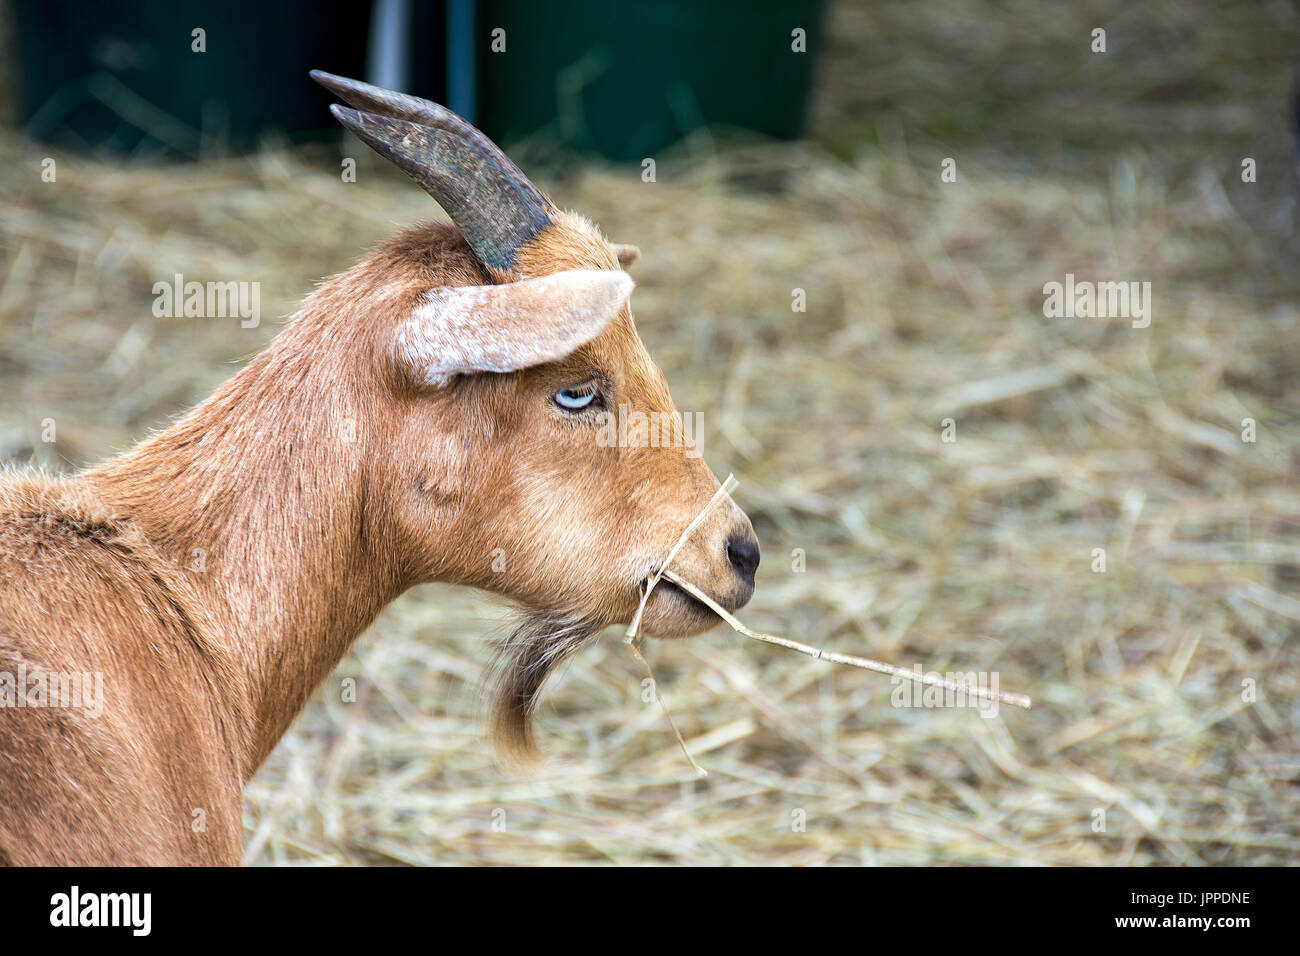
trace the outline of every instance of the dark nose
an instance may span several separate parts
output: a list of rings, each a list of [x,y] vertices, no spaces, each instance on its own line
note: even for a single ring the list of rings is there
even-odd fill
[[[760,552],[757,540],[750,533],[738,533],[733,535],[727,540],[726,551],[729,562],[744,581],[752,587],[754,583],[755,573],[760,561]]]

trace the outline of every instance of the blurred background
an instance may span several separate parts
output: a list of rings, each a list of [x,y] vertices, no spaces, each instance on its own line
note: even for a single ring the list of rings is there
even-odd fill
[[[696,779],[618,632],[610,631],[554,678],[539,716],[547,764],[526,775],[500,768],[485,737],[481,678],[508,617],[491,597],[444,586],[419,587],[390,607],[326,683],[247,791],[248,863],[1267,864],[1300,862],[1300,651],[1300,408],[1295,79],[1300,12],[1293,3],[796,1],[616,4],[571,0],[317,5],[232,2],[219,13],[186,4],[4,1],[0,27],[0,461],[68,472],[116,452],[202,397],[266,342],[316,284],[410,221],[442,215],[432,200],[337,129],[308,68],[364,78],[447,103],[492,134],[557,203],[591,215],[614,240],[639,244],[635,315],[683,410],[702,413],[704,456],[720,476],[733,472],[764,549],[748,625],[835,650],[938,671],[997,671],[1002,689],[1032,695],[1033,710],[892,707],[889,678],[814,661],[718,629],[693,641],[647,646],[661,691],[707,779]],[[263,322],[154,317],[152,284],[174,277],[261,283]],[[1151,282],[1151,321],[1045,317],[1043,285],[1066,278]],[[347,677],[358,681],[357,702],[340,699]]]

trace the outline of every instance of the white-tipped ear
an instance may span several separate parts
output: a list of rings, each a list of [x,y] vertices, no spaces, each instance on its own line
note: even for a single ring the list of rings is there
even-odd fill
[[[614,243],[612,245],[620,265],[625,270],[638,260],[640,256],[640,251],[638,246],[630,244]]]
[[[434,288],[428,292],[416,310],[396,331],[395,352],[399,364],[418,382],[442,386],[452,375],[476,372],[508,372],[561,359],[599,334],[627,302],[634,284],[625,272],[609,270],[570,270],[543,277],[496,285]]]

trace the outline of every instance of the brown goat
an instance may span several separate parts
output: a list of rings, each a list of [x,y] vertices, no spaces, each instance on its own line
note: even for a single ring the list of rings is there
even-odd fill
[[[504,594],[524,608],[524,621],[506,643],[497,681],[493,729],[507,751],[533,754],[530,715],[548,672],[603,627],[631,620],[645,582],[719,484],[706,466],[683,448],[597,441],[603,413],[617,408],[676,417],[667,386],[637,335],[628,305],[630,248],[611,245],[585,218],[556,209],[481,132],[435,104],[325,74],[312,75],[357,110],[334,106],[336,117],[436,197],[456,224],[425,223],[408,229],[320,288],[263,352],[198,406],[133,449],[71,478],[12,471],[0,481],[0,861],[16,864],[238,864],[242,851],[242,789],[352,642],[390,601],[420,581],[456,582]],[[728,608],[741,607],[752,594],[758,547],[745,515],[728,500],[713,510],[673,564]],[[646,604],[645,632],[657,637],[687,637],[717,623],[713,612],[663,581]],[[97,714],[45,691],[82,673],[102,680],[102,708]]]

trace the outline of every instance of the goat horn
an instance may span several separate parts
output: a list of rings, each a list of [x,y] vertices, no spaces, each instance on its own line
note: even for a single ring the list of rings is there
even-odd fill
[[[505,154],[484,134],[453,112],[433,102],[314,70],[311,77],[356,109],[333,105],[330,111],[343,125],[414,180],[440,204],[456,224],[481,262],[507,273],[513,267],[516,251],[550,224],[554,207]]]

